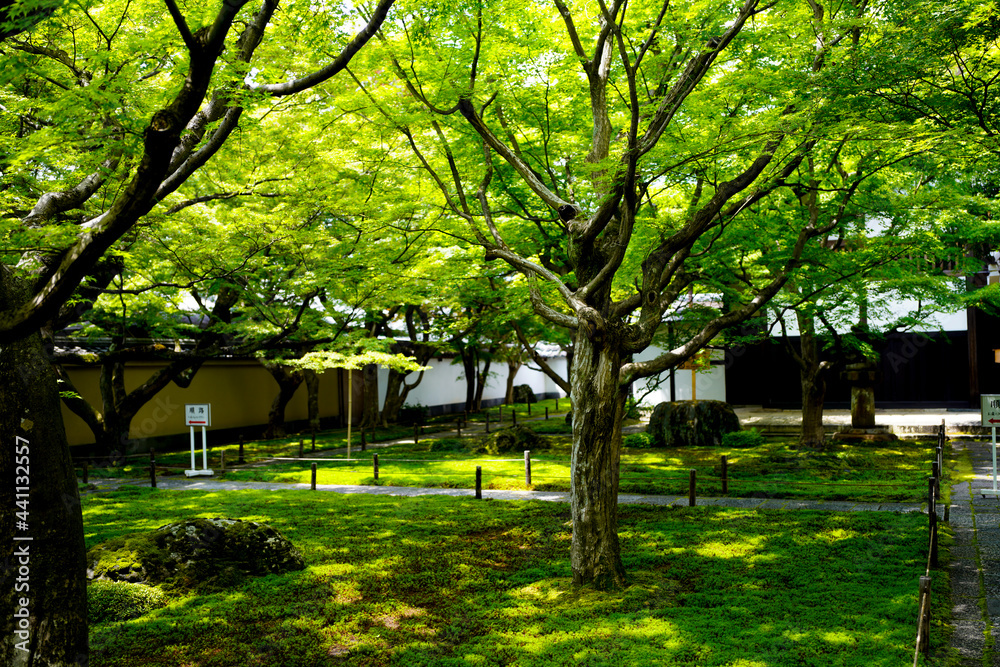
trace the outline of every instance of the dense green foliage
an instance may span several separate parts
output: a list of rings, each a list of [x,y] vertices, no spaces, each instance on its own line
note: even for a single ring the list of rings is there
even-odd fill
[[[166,666],[194,663],[222,667],[350,665],[568,665],[657,664],[744,667],[899,665],[912,659],[917,576],[923,573],[926,559],[925,520],[918,515],[879,513],[760,512],[715,508],[668,509],[633,506],[621,509],[620,532],[630,577],[627,588],[610,594],[570,585],[568,514],[561,503],[483,502],[451,498],[406,499],[297,492],[142,492],[88,497],[84,503],[88,545],[174,520],[222,514],[268,521],[303,549],[308,568],[301,572],[250,580],[231,592],[172,598],[168,606],[126,623],[100,623],[92,629],[93,667]],[[935,577],[936,620],[947,614],[945,578]],[[941,646],[947,635],[935,626],[934,645]]]

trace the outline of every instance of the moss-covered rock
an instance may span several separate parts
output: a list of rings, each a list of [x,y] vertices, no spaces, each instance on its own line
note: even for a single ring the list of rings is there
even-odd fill
[[[495,455],[511,453],[522,453],[527,450],[534,451],[551,448],[546,437],[539,435],[532,430],[523,425],[518,425],[502,429],[493,433],[486,438],[484,447],[488,453]]]
[[[515,403],[521,404],[536,403],[537,399],[530,385],[522,384],[523,385],[518,385],[513,388],[513,399]]]
[[[119,581],[96,580],[89,583],[87,591],[88,618],[91,623],[114,622],[129,620],[141,617],[153,610],[165,606],[167,599],[163,591],[155,587],[142,584]]]
[[[167,525],[150,532],[115,538],[94,547],[88,551],[88,578],[160,585],[164,588],[215,590],[237,585],[249,576],[304,569],[302,554],[275,529],[265,524],[226,518],[188,520]]]
[[[723,435],[742,429],[738,418],[730,405],[722,401],[706,400],[680,401],[660,403],[653,410],[647,431],[652,436],[652,447],[699,446],[716,446],[721,444]]]

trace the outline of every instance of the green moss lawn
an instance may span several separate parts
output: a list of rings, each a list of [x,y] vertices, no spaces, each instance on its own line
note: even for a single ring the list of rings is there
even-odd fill
[[[732,667],[900,665],[912,662],[918,576],[924,573],[926,554],[926,519],[920,516],[873,513],[768,512],[705,507],[689,508],[621,507],[620,534],[630,587],[610,595],[572,586],[568,554],[570,531],[568,507],[555,503],[482,501],[447,497],[400,498],[301,491],[177,492],[134,489],[84,498],[86,545],[186,518],[223,516],[268,522],[304,551],[305,571],[250,579],[229,592],[170,593],[166,605],[134,620],[97,622],[91,626],[92,666],[289,667],[331,665],[545,665],[724,665]],[[941,612],[947,593],[945,577],[934,577]],[[935,642],[946,641],[946,633],[935,626]]]

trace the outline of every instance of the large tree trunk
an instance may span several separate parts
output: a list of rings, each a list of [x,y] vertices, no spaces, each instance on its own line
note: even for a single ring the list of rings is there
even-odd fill
[[[820,449],[824,447],[826,441],[823,423],[824,406],[826,387],[826,382],[820,369],[816,369],[815,373],[808,373],[804,370],[800,371],[802,390],[802,422],[799,446],[812,449]]]
[[[363,392],[363,414],[361,426],[370,429],[375,427],[379,424],[380,414],[378,396],[379,392],[378,387],[378,366],[375,364],[366,364],[362,370],[363,383],[364,387]]]
[[[826,365],[820,358],[820,346],[814,331],[815,324],[811,317],[803,313],[797,313],[797,319],[800,331],[800,349],[797,361],[799,366],[800,373],[802,404],[802,421],[799,446],[804,448],[817,449],[823,448],[825,444],[825,435],[823,427],[823,416],[826,387],[825,375]]]
[[[475,404],[475,394],[478,365],[478,356],[473,348],[469,347],[461,348],[459,352],[462,360],[466,385],[466,402],[465,409],[471,412],[478,409]]]
[[[294,372],[285,367],[276,364],[264,363],[265,366],[279,386],[279,391],[272,402],[272,406],[269,412],[267,429],[264,436],[269,439],[286,436],[285,425],[285,409],[304,380],[301,372]]]
[[[319,397],[320,381],[319,376],[315,371],[309,370],[304,370],[303,372],[307,390],[307,400],[308,418],[311,430],[315,432],[320,430],[320,412]]]
[[[490,369],[492,362],[492,356],[488,355],[481,370],[477,368],[476,377],[476,386],[472,411],[481,411],[484,390],[487,383]]]
[[[522,363],[514,361],[508,361],[507,364],[508,372],[506,382],[506,389],[504,402],[509,405],[514,403],[514,384],[515,378],[522,364]]]
[[[582,326],[576,337],[574,360],[572,369],[573,445],[571,460],[571,508],[573,524],[571,561],[574,583],[587,583],[604,590],[625,586],[625,571],[621,560],[617,529],[617,504],[619,484],[619,464],[622,441],[621,435],[626,391],[619,386],[622,357],[616,346],[592,342]]]
[[[83,527],[77,483],[63,426],[56,375],[43,348],[42,337],[37,333],[0,347],[0,432],[5,441],[0,448],[0,467],[3,477],[3,510],[0,514],[4,544],[2,566],[3,634],[0,640],[1,664],[15,666],[74,666],[87,664],[88,648],[85,553]],[[23,283],[12,276],[7,268],[0,265],[0,311],[11,312],[27,300]]]

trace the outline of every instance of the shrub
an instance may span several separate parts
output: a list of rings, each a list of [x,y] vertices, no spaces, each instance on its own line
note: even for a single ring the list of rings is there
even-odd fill
[[[724,434],[722,438],[722,444],[725,447],[738,448],[744,448],[760,446],[765,443],[765,438],[760,432],[754,429],[737,431]]]
[[[142,584],[115,581],[95,580],[87,587],[88,617],[91,623],[111,621],[123,621],[137,618],[166,605],[166,595],[158,588]]]
[[[544,437],[537,434],[531,429],[523,425],[518,425],[505,428],[488,436],[485,441],[485,447],[490,454],[495,455],[513,453],[522,453],[526,450],[536,450],[547,449],[551,446]]]
[[[455,438],[443,438],[445,439],[432,440],[428,446],[427,451],[432,452],[456,452],[465,451],[468,449],[466,441]]]
[[[644,432],[625,435],[623,438],[623,446],[631,448],[650,448],[652,443],[652,437],[647,433]]]
[[[398,414],[398,421],[405,424],[412,424],[423,425],[426,423],[429,413],[428,408],[420,403],[414,404],[407,404],[401,407]]]
[[[636,420],[641,418],[641,413],[639,405],[634,397],[629,396],[626,400],[624,408],[624,419]]]

